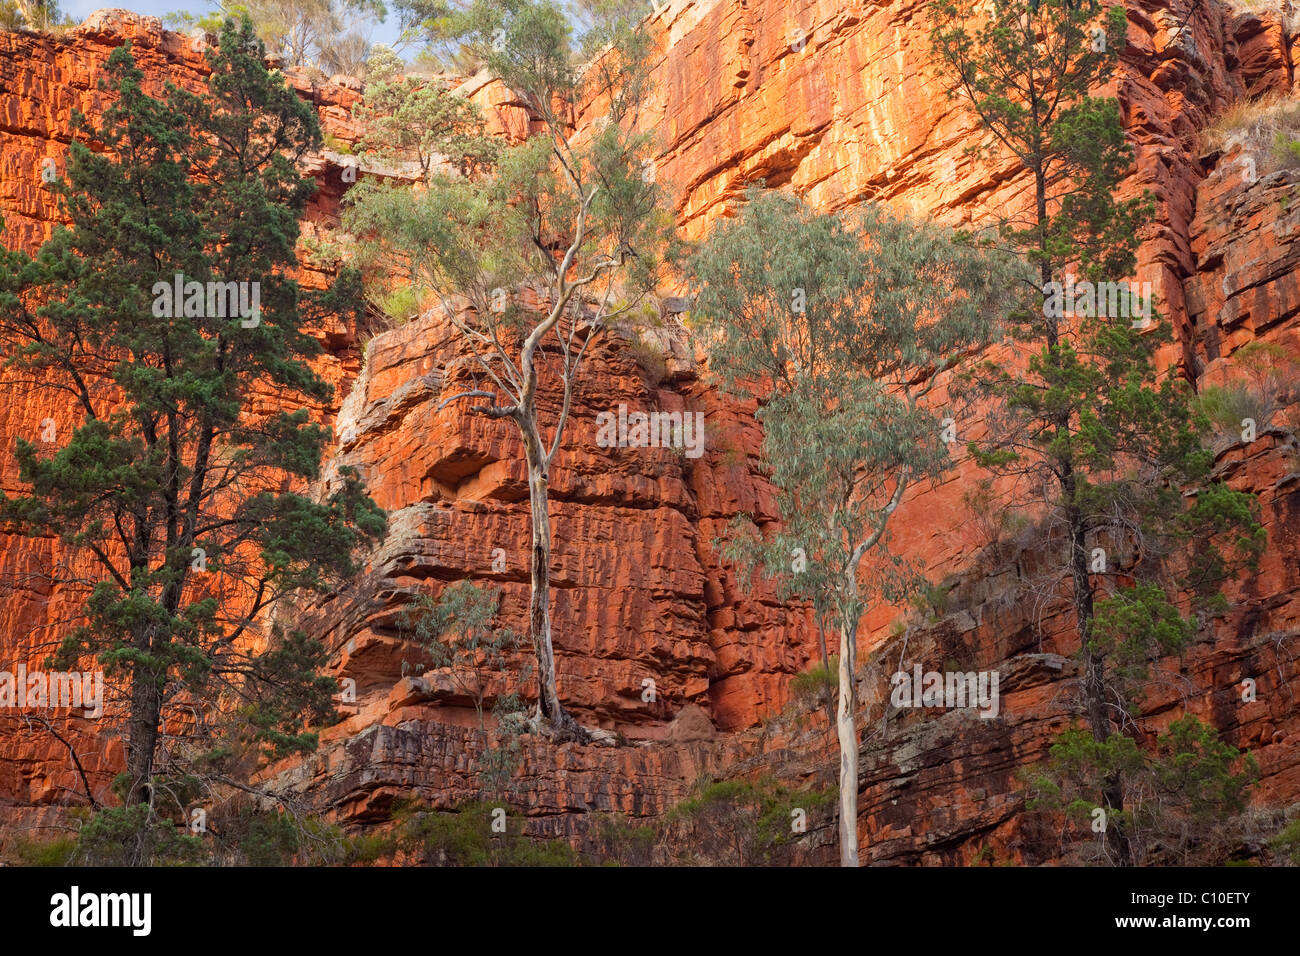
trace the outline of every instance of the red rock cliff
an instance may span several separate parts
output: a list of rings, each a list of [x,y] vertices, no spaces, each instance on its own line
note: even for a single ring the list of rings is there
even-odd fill
[[[663,381],[646,377],[621,342],[610,341],[594,362],[553,478],[555,632],[560,692],[584,721],[621,732],[628,744],[607,749],[529,744],[516,793],[533,833],[583,835],[593,810],[657,814],[681,798],[701,774],[773,773],[796,782],[829,767],[826,734],[776,716],[790,700],[789,680],[817,656],[809,615],[742,586],[709,544],[737,513],[773,518],[773,495],[753,465],[759,437],[749,413],[708,388],[684,347],[671,354]],[[354,586],[313,608],[306,624],[331,647],[332,669],[358,682],[356,713],[326,732],[317,757],[275,769],[271,783],[352,824],[382,819],[394,797],[412,794],[447,808],[477,792],[466,702],[431,682],[403,677],[394,621],[417,588],[468,577],[502,585],[508,614],[521,620],[526,602],[527,501],[515,436],[507,427],[437,409],[451,336],[442,322],[428,317],[373,338],[362,362],[348,329],[329,331],[329,375],[340,387],[333,466],[358,465],[391,519],[390,535]],[[791,186],[829,210],[870,198],[947,222],[981,222],[1025,193],[1011,169],[971,163],[962,151],[978,137],[968,118],[945,99],[926,66],[922,1],[674,0],[652,19],[663,38],[648,122],[661,134],[659,176],[677,188],[683,231],[700,236],[752,179]],[[896,539],[935,576],[956,581],[946,617],[908,631],[907,660],[1003,672],[1001,717],[885,715],[880,688],[901,647],[889,635],[898,610],[880,607],[868,619],[861,827],[864,856],[875,862],[969,862],[981,847],[1034,862],[1014,778],[1074,716],[1069,621],[1037,614],[1025,596],[1035,556],[989,550],[961,499],[973,472],[960,464],[945,484],[915,490],[898,514]],[[1115,90],[1138,152],[1125,192],[1153,191],[1159,220],[1142,246],[1138,278],[1153,280],[1179,337],[1166,359],[1210,375],[1241,345],[1258,336],[1297,351],[1296,216],[1279,205],[1287,180],[1241,181],[1227,161],[1198,155],[1197,131],[1243,93],[1292,90],[1291,39],[1278,16],[1239,13],[1215,1],[1150,0],[1129,5],[1129,49]],[[1231,744],[1251,749],[1262,767],[1261,799],[1280,804],[1300,798],[1300,724],[1292,704],[1300,623],[1300,478],[1275,434],[1227,451],[1219,466],[1260,496],[1271,544],[1264,569],[1241,589],[1234,613],[1170,668],[1182,687],[1146,702],[1156,727],[1187,710],[1212,720]],[[64,38],[0,35],[0,146],[4,162],[0,208],[27,245],[44,237],[50,212],[39,184],[39,159],[60,153],[71,107],[94,109],[93,75],[113,45],[130,35],[150,77],[192,83],[203,70],[187,39],[157,30],[155,20],[102,14]],[[696,461],[665,451],[600,450],[594,442],[595,414],[619,405],[705,411],[708,451]],[[1,797],[15,820],[62,801],[74,784],[62,746],[37,732],[0,737]],[[0,616],[0,662],[21,657],[58,613],[58,598],[34,587],[5,600]],[[42,398],[8,388],[0,419],[0,448],[59,412]],[[49,559],[51,546],[0,540],[0,565],[20,570]],[[305,88],[344,137],[349,90]],[[120,743],[81,737],[102,783],[120,762]],[[330,215],[338,197],[337,171],[322,160],[319,215]],[[1259,680],[1258,702],[1243,705],[1235,684],[1246,675]],[[812,834],[810,860],[827,850],[830,832]],[[656,701],[641,701],[644,678],[656,681]],[[494,549],[505,550],[505,571],[493,571]]]

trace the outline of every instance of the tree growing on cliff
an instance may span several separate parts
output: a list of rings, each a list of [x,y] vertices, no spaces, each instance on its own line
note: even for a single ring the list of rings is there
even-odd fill
[[[521,641],[521,635],[496,623],[501,601],[500,588],[484,589],[466,580],[448,585],[436,599],[426,592],[403,615],[401,630],[422,649],[422,658],[412,665],[417,674],[427,673],[426,667],[446,673],[453,685],[473,702],[477,719],[483,766],[484,791],[500,791],[515,769],[518,748],[517,733],[525,713],[517,694],[504,692],[505,669]],[[497,726],[497,743],[490,740],[485,710],[491,697],[496,697],[491,710]],[[521,683],[529,679],[526,673],[519,678]],[[411,665],[403,661],[403,673]]]
[[[728,391],[757,399],[764,436],[762,462],[778,492],[780,528],[757,528],[749,519],[738,519],[725,550],[729,557],[778,577],[785,593],[809,599],[823,628],[838,631],[839,839],[842,865],[857,866],[858,757],[856,671],[858,627],[873,599],[896,599],[907,583],[889,546],[888,525],[908,489],[941,475],[948,464],[949,422],[929,397],[945,373],[988,339],[992,316],[1006,307],[1015,288],[1013,265],[1006,260],[957,241],[942,229],[897,218],[869,205],[854,219],[815,213],[788,195],[750,190],[738,219],[721,224],[691,259],[689,272],[697,296],[693,314],[708,335],[710,368]]]
[[[220,0],[215,11],[201,16],[187,12],[172,13],[165,20],[179,28],[198,28],[217,34],[226,18],[249,18],[270,53],[281,58],[286,66],[310,68],[326,75],[338,73],[360,75],[370,48],[369,29],[387,18],[387,8],[382,0]]]
[[[931,7],[933,52],[952,95],[968,107],[995,144],[993,155],[1013,161],[1030,180],[1028,210],[1001,223],[1000,239],[1031,262],[1039,279],[1032,307],[1008,317],[1008,352],[973,368],[969,396],[990,404],[986,435],[970,445],[981,464],[1046,505],[1045,526],[1058,532],[1064,551],[1063,575],[1052,583],[1072,605],[1084,671],[1082,694],[1091,734],[1099,746],[1128,723],[1135,686],[1150,652],[1175,653],[1195,634],[1197,622],[1180,615],[1174,601],[1203,612],[1222,602],[1217,589],[1229,574],[1258,555],[1263,539],[1248,497],[1210,479],[1211,456],[1199,440],[1206,422],[1194,411],[1191,387],[1172,368],[1159,372],[1155,351],[1171,337],[1155,312],[1152,293],[1126,281],[1135,268],[1140,229],[1152,218],[1150,197],[1115,198],[1133,160],[1116,99],[1091,95],[1094,88],[1108,80],[1126,41],[1125,8],[1042,0],[1032,7],[961,0],[937,0]],[[1111,855],[1121,864],[1133,858],[1124,831],[1123,768],[1116,764],[1100,784]],[[1193,555],[1177,546],[1197,542]],[[1120,588],[1120,571],[1133,583]]]
[[[15,31],[26,28],[31,30],[50,31],[65,29],[73,25],[72,19],[62,12],[56,0],[3,0],[0,4],[0,30]]]
[[[432,167],[415,189],[363,181],[352,193],[344,228],[359,238],[362,255],[400,267],[421,295],[435,298],[459,339],[460,354],[445,370],[451,390],[439,409],[460,405],[487,419],[512,422],[522,441],[530,504],[530,635],[536,654],[540,713],[559,737],[585,736],[562,705],[557,687],[550,610],[550,472],[565,436],[578,382],[598,338],[614,324],[636,314],[655,281],[671,224],[649,163],[649,136],[636,130],[637,111],[647,92],[649,39],[638,19],[623,15],[604,19],[576,41],[561,8],[549,0],[477,0],[455,15],[455,32],[529,111],[539,128],[528,140],[503,150],[495,164],[466,176]],[[605,118],[579,133],[573,125],[580,104],[599,102]],[[527,308],[517,300],[530,291],[539,305]]]
[[[330,431],[310,415],[330,400],[330,388],[308,364],[322,349],[303,326],[338,312],[356,296],[356,279],[344,276],[329,294],[306,296],[291,277],[300,218],[315,184],[293,168],[321,139],[313,110],[263,65],[261,45],[246,22],[225,24],[204,96],[169,87],[162,99],[147,94],[127,43],[111,53],[106,72],[116,96],[97,127],[80,117],[64,181],[52,185],[69,226],[59,226],[34,258],[16,250],[0,252],[0,353],[10,380],[36,385],[53,404],[40,442],[19,438],[15,454],[25,491],[0,498],[6,530],[37,538],[58,534],[70,558],[49,572],[53,584],[82,602],[79,622],[63,631],[52,664],[70,669],[90,654],[124,699],[108,701],[107,717],[125,711],[126,802],[152,804],[164,786],[182,782],[201,762],[213,774],[239,760],[314,748],[310,726],[333,714],[334,681],[316,673],[325,655],[320,643],[280,623],[293,592],[326,590],[358,573],[353,555],[384,530],[385,520],[348,469],[309,494]]]
[[[366,87],[364,99],[354,107],[354,116],[362,126],[363,134],[357,145],[358,153],[373,153],[386,160],[398,160],[414,164],[419,179],[427,183],[437,163],[451,163],[463,174],[469,174],[476,165],[490,165],[496,158],[499,142],[485,133],[482,112],[476,103],[456,93],[440,80],[399,74],[400,61],[394,54],[380,55],[373,66]]]

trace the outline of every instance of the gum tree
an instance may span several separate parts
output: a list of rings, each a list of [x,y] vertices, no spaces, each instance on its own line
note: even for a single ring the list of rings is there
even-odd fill
[[[183,12],[169,14],[165,19],[169,26],[174,22],[177,28],[198,28],[217,34],[225,19],[248,17],[253,22],[255,31],[271,53],[282,58],[286,66],[314,68],[326,74],[360,72],[370,48],[368,36],[376,24],[386,20],[388,11],[383,0],[220,0],[213,12],[202,14]]]
[[[693,316],[707,332],[710,369],[728,391],[757,399],[765,436],[761,460],[778,493],[780,528],[758,528],[746,518],[734,525],[724,552],[734,560],[780,578],[784,592],[810,600],[822,628],[838,631],[839,842],[842,866],[858,866],[857,811],[859,746],[856,722],[856,657],[859,622],[874,598],[894,599],[906,585],[900,558],[889,547],[888,524],[908,489],[942,474],[949,461],[943,412],[928,400],[942,374],[988,340],[991,320],[1015,288],[1013,265],[961,242],[937,227],[906,221],[870,205],[852,217],[816,213],[791,196],[750,189],[738,218],[722,223],[691,258],[689,272],[697,296]]]
[[[520,437],[528,481],[531,524],[530,569],[530,637],[536,653],[539,711],[559,738],[587,736],[562,706],[556,680],[550,607],[550,469],[562,445],[577,386],[594,342],[614,324],[634,317],[654,282],[671,224],[649,163],[649,136],[636,131],[637,110],[648,90],[646,58],[650,42],[632,4],[605,11],[576,39],[562,8],[549,0],[478,0],[427,26],[439,36],[453,35],[507,85],[540,127],[526,141],[503,150],[495,162],[468,172],[432,167],[415,188],[370,182],[359,183],[343,226],[359,238],[364,253],[403,270],[420,295],[435,297],[458,336],[461,353],[445,371],[455,390],[439,408],[463,402],[473,414],[512,424]],[[596,102],[604,117],[583,132],[575,131],[574,116],[586,102]],[[531,311],[517,304],[517,292],[534,292],[541,310]]]
[[[1252,561],[1263,541],[1248,497],[1209,479],[1213,458],[1199,440],[1206,423],[1194,410],[1192,389],[1174,367],[1159,371],[1155,351],[1171,339],[1148,294],[1135,296],[1127,278],[1134,272],[1141,229],[1152,220],[1150,197],[1116,198],[1133,160],[1116,99],[1092,92],[1111,78],[1126,42],[1126,8],[1065,0],[1041,0],[1029,6],[960,0],[939,0],[931,5],[932,47],[940,79],[993,139],[990,158],[1014,161],[1031,183],[1025,212],[1001,221],[999,242],[1026,258],[1039,276],[1031,307],[1011,315],[1006,327],[1010,357],[979,364],[967,379],[970,397],[986,404],[988,433],[970,448],[984,467],[1042,495],[1046,526],[1058,528],[1064,540],[1063,588],[1072,607],[1083,665],[1082,696],[1091,735],[1101,746],[1131,714],[1131,683],[1122,672],[1131,657],[1179,650],[1196,631],[1195,622],[1180,616],[1168,595],[1182,595],[1202,612],[1223,603],[1217,588],[1234,569]],[[1120,864],[1132,861],[1123,830],[1123,774],[1117,769],[1102,782],[1103,808],[1116,823],[1105,831],[1111,854]],[[1110,578],[1118,551],[1137,555],[1123,571],[1137,579],[1136,587],[1116,589]],[[1062,301],[1075,276],[1095,296]],[[1179,542],[1201,542],[1188,562],[1174,555]],[[1184,492],[1194,495],[1191,508],[1184,507]]]
[[[371,58],[364,98],[354,109],[354,115],[364,130],[357,151],[414,164],[419,179],[427,183],[436,163],[451,162],[465,175],[477,164],[490,164],[496,157],[498,142],[485,134],[482,112],[473,101],[455,94],[444,81],[401,74],[403,63],[396,54],[384,48]]]
[[[324,590],[356,574],[355,553],[384,529],[384,519],[350,471],[318,496],[307,496],[330,431],[309,413],[330,400],[330,388],[307,364],[321,349],[303,325],[341,308],[354,279],[310,300],[291,278],[299,218],[315,184],[297,173],[293,163],[321,142],[314,112],[262,63],[263,50],[247,21],[225,24],[203,96],[168,87],[163,99],[147,95],[127,43],[111,54],[106,75],[117,95],[97,128],[80,118],[64,181],[52,185],[67,221],[35,255],[0,253],[0,350],[8,380],[44,383],[48,396],[73,403],[72,431],[41,444],[19,438],[16,453],[23,492],[0,498],[0,516],[16,532],[37,537],[57,532],[72,558],[50,578],[83,600],[81,621],[63,633],[53,664],[69,668],[90,654],[124,690],[128,803],[153,803],[159,776],[175,780],[195,769],[204,750],[218,769],[238,757],[234,750],[213,751],[219,740],[284,753],[315,746],[308,726],[332,714],[333,681],[316,673],[325,655],[319,643],[273,624],[277,605],[298,589]],[[214,301],[211,284],[228,282],[256,294]],[[159,294],[179,281],[187,295],[175,303]]]

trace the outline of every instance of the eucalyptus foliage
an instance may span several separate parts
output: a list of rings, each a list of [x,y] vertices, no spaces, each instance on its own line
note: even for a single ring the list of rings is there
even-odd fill
[[[550,0],[478,0],[439,7],[426,23],[431,39],[452,38],[502,81],[537,123],[531,136],[492,155],[480,153],[459,169],[425,163],[414,187],[369,181],[352,191],[343,226],[356,238],[360,261],[374,265],[381,283],[396,270],[423,297],[433,300],[457,334],[459,352],[444,371],[448,391],[441,404],[516,425],[528,474],[532,524],[530,634],[537,656],[539,711],[562,736],[585,737],[561,704],[556,681],[550,617],[550,566],[549,471],[563,441],[578,382],[597,340],[616,325],[632,321],[661,275],[663,250],[672,244],[672,219],[654,174],[650,134],[638,130],[638,111],[648,90],[650,41],[634,5],[593,6],[596,18],[577,36],[563,8]],[[428,145],[448,158],[464,156],[463,144],[451,133]],[[598,112],[599,121],[577,130],[577,111],[584,107]],[[521,295],[531,289],[538,310],[523,307]]]
[[[761,461],[777,491],[781,524],[763,529],[744,517],[733,526],[724,552],[744,566],[762,568],[788,596],[802,596],[814,606],[821,626],[823,664],[827,659],[824,631],[834,628],[839,636],[840,835],[842,863],[856,866],[856,644],[858,623],[873,600],[896,600],[909,582],[886,537],[889,521],[908,489],[942,475],[950,462],[945,409],[930,396],[949,371],[989,341],[995,316],[1009,308],[1024,266],[966,243],[939,227],[898,218],[871,204],[850,215],[818,214],[790,195],[751,189],[737,219],[722,222],[689,262],[696,299],[693,314],[709,344],[710,369],[730,392],[757,399],[765,436]]]

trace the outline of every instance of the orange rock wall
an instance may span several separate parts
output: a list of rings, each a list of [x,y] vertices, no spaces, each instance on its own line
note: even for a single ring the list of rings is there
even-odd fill
[[[819,778],[831,765],[825,732],[772,719],[790,700],[789,679],[817,657],[809,614],[781,606],[720,563],[710,543],[738,513],[774,519],[774,496],[754,465],[760,436],[749,414],[706,386],[685,349],[671,355],[665,380],[649,381],[617,338],[595,354],[552,479],[555,641],[561,694],[586,722],[622,732],[625,746],[585,749],[529,743],[514,794],[537,834],[582,836],[590,810],[662,813],[702,774],[774,772],[793,782]],[[391,519],[390,535],[355,585],[312,608],[305,623],[329,644],[336,673],[357,680],[360,701],[344,722],[326,731],[317,757],[275,768],[274,785],[347,822],[380,820],[393,797],[412,793],[450,808],[477,788],[466,703],[433,682],[404,676],[395,620],[416,590],[467,577],[503,587],[507,617],[522,625],[527,598],[527,500],[512,427],[437,408],[454,343],[444,323],[428,317],[373,338],[362,364],[348,329],[327,330],[327,374],[339,385],[334,466],[358,465]],[[979,139],[967,116],[945,99],[926,65],[923,2],[673,1],[651,20],[665,37],[644,122],[660,133],[658,178],[675,189],[684,232],[698,238],[752,179],[793,187],[827,210],[871,199],[949,223],[979,224],[1022,201],[1026,188],[1009,166],[974,162],[963,151]],[[906,659],[937,667],[949,659],[1005,672],[1002,717],[882,715],[880,662],[869,662],[862,689],[866,712],[860,829],[872,862],[967,862],[982,845],[1028,860],[1014,771],[1038,758],[1073,714],[1067,623],[1035,616],[1023,589],[1032,567],[990,560],[962,497],[975,473],[960,464],[946,483],[913,492],[895,518],[895,542],[937,578],[959,574],[950,615],[916,631]],[[1198,154],[1197,131],[1238,95],[1292,89],[1290,39],[1277,16],[1242,14],[1211,1],[1148,0],[1130,5],[1129,49],[1115,90],[1138,152],[1125,194],[1152,190],[1159,215],[1142,248],[1137,278],[1153,280],[1179,337],[1165,358],[1201,375],[1255,336],[1296,346],[1295,219],[1278,205],[1284,182],[1243,183]],[[1175,688],[1149,702],[1155,725],[1187,709],[1214,720],[1229,741],[1257,752],[1269,802],[1300,798],[1294,692],[1300,611],[1300,493],[1287,452],[1268,434],[1224,457],[1235,482],[1260,494],[1272,545],[1262,573],[1244,588],[1238,609],[1182,661],[1161,662]],[[150,76],[194,83],[203,68],[183,38],[159,32],[145,19],[108,16],[63,38],[0,35],[0,208],[28,246],[48,233],[50,210],[39,189],[39,158],[60,154],[71,106],[96,107],[90,81],[113,44],[130,34]],[[36,731],[0,734],[0,799],[15,819],[62,800],[74,786],[61,745]],[[598,449],[594,416],[618,406],[705,412],[708,451],[695,461],[666,450]],[[57,598],[34,586],[0,598],[0,661],[30,655],[40,625],[56,619]],[[56,411],[44,399],[8,387],[0,416],[0,449]],[[688,702],[702,706],[722,733],[716,740],[683,741],[672,719]],[[334,134],[347,140],[348,89],[309,90]],[[893,608],[870,614],[863,650],[895,654]],[[36,568],[53,546],[0,540],[0,567]],[[82,737],[101,784],[121,759],[118,743]],[[331,217],[338,197],[338,168],[322,161],[323,193],[311,215]],[[1234,683],[1253,674],[1260,681],[1260,702],[1242,707]],[[813,830],[810,858],[829,860],[830,830]],[[475,98],[499,107],[508,102],[489,84]],[[656,701],[641,700],[644,679],[656,681]],[[505,571],[493,571],[494,549],[505,551]],[[503,128],[523,127],[507,108]],[[14,488],[11,464],[0,480]]]

